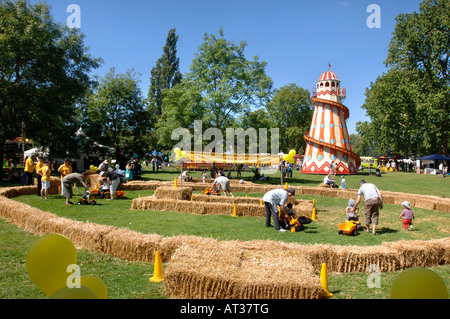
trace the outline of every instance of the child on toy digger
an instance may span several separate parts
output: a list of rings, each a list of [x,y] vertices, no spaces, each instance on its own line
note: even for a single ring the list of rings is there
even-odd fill
[[[282,211],[279,211],[279,223],[280,227],[285,228],[283,229],[291,230],[291,232],[300,231],[304,229],[303,224],[300,220],[301,219],[296,219],[295,216],[292,204],[293,203],[289,203],[285,206],[284,207],[286,211],[286,215],[285,213],[284,215]],[[310,221],[305,220],[305,223],[309,223]],[[300,217],[303,218],[305,217]]]
[[[356,203],[357,202],[353,199],[349,199],[348,204],[348,205],[346,208],[346,217],[348,221],[354,220],[352,221],[358,221],[358,216],[357,214],[359,210],[359,208],[356,208],[353,213],[351,210],[355,205]]]

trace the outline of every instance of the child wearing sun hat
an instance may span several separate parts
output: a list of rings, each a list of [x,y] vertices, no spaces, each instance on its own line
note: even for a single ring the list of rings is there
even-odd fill
[[[410,230],[413,230],[412,219],[414,219],[414,215],[411,209],[410,203],[407,201],[405,201],[401,203],[404,209],[403,210],[399,217],[400,218],[402,218],[403,226],[404,230],[407,231],[408,231],[408,225]]]

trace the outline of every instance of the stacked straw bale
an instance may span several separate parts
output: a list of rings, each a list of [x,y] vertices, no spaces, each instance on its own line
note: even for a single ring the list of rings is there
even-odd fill
[[[218,242],[205,245],[183,245],[176,251],[167,267],[164,280],[166,291],[171,298],[228,299],[313,299],[325,297],[319,284],[319,280],[306,257],[293,253],[288,250],[279,251],[265,248],[267,246],[253,247],[246,247],[246,243],[236,242]]]
[[[265,217],[265,206],[260,204],[260,199],[256,198],[234,197],[198,195],[192,195],[192,201],[163,198],[156,198],[156,191],[154,196],[144,197],[133,199],[131,208],[135,210],[163,211],[172,212],[179,212],[204,215],[231,215],[236,204],[236,213],[238,216],[257,217]],[[296,200],[294,210],[296,217],[304,216],[311,217],[313,206],[312,201],[304,200]]]
[[[446,198],[426,195],[419,195],[402,193],[385,191],[381,191],[384,199],[384,204],[393,204],[397,205],[406,200],[410,201],[411,205],[414,207],[432,210],[437,210],[445,212],[450,212],[450,198]],[[357,195],[357,189],[342,189],[315,187],[297,186],[293,186],[297,195],[325,196],[328,197],[338,197],[348,199],[352,198],[355,199]],[[173,186],[173,182],[145,181],[132,181],[125,184],[121,184],[121,189],[130,190],[155,190],[161,186]],[[250,183],[240,184],[232,184],[232,192],[259,193],[265,193],[270,190],[280,188],[280,186],[274,185],[263,185]],[[183,186],[191,187],[193,191],[203,191],[208,185],[207,183],[193,182],[183,182]]]
[[[157,199],[164,199],[185,200],[190,200],[192,196],[192,188],[190,187],[181,187],[165,186],[161,186],[163,187],[158,187],[155,192],[154,195]]]

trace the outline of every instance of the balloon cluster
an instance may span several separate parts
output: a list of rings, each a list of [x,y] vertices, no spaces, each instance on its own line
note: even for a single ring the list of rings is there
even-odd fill
[[[74,275],[79,275],[75,269],[74,273],[69,272],[77,262],[77,255],[76,250],[72,242],[66,237],[60,234],[52,233],[43,236],[36,240],[29,249],[26,258],[26,266],[28,274],[33,282],[45,295],[51,299],[107,299],[108,294],[106,286],[102,280],[95,276],[91,275],[84,275],[79,277],[79,282],[75,281],[75,285],[71,280],[76,279]]]
[[[289,162],[287,163],[293,164],[295,161],[294,156],[296,155],[296,151],[295,150],[291,150],[288,154],[283,155],[283,160]]]
[[[99,170],[98,169],[98,167],[93,165],[90,165],[90,170],[95,171]]]
[[[175,160],[178,161],[182,159],[187,155],[186,151],[181,151],[181,149],[177,147],[173,149],[173,150],[175,154]]]

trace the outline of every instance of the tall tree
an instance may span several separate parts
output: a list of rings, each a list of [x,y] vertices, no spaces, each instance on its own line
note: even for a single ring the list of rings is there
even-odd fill
[[[238,44],[225,40],[222,28],[220,28],[218,36],[210,34],[205,34],[202,43],[197,51],[190,67],[190,72],[184,76],[187,82],[191,82],[197,91],[201,93],[205,113],[203,118],[204,126],[216,127],[221,130],[226,127],[232,126],[236,116],[252,107],[258,107],[265,104],[271,97],[273,81],[265,73],[266,62],[261,62],[257,56],[252,60],[248,60],[244,53],[247,43],[243,41]]]
[[[439,142],[438,149],[429,149],[444,154],[448,154],[449,138],[449,127],[450,85],[449,71],[450,65],[450,0],[425,0],[420,5],[420,12],[415,12],[411,14],[402,14],[398,16],[393,37],[389,46],[388,56],[385,62],[387,66],[390,66],[413,73],[415,78],[419,79],[416,86],[420,91],[421,98],[417,108],[424,109],[428,114],[427,121],[422,123],[435,132],[435,137]]]
[[[313,112],[313,107],[311,101],[311,95],[309,91],[300,87],[295,84],[290,84],[284,86],[277,90],[275,96],[267,105],[267,110],[274,126],[279,128],[280,136],[280,149],[287,153],[291,149],[295,149],[299,153],[303,153],[305,149],[306,144],[303,138],[303,133],[308,132]]]
[[[365,142],[374,145],[379,153],[387,150],[391,150],[399,152],[405,155],[422,154],[432,149],[437,147],[434,127],[428,125],[429,115],[427,108],[420,107],[427,102],[422,100],[421,89],[419,85],[423,81],[415,76],[415,72],[409,72],[392,68],[386,73],[379,77],[366,91],[366,99],[362,108],[366,110],[366,113],[372,122],[364,124],[357,122],[357,132],[364,138]]]
[[[88,99],[85,108],[84,130],[87,136],[96,141],[104,145],[109,146],[115,149],[115,156],[119,157],[122,150],[139,154],[143,152],[141,139],[145,136],[148,125],[147,121],[148,117],[144,105],[141,91],[138,85],[138,75],[131,69],[124,74],[116,73],[114,68],[100,80],[98,86]]]
[[[182,81],[182,76],[179,67],[179,59],[177,56],[177,49],[178,35],[176,35],[176,29],[171,29],[168,34],[165,45],[163,48],[163,54],[157,61],[156,66],[152,68],[151,73],[150,86],[148,94],[149,108],[153,116],[155,114],[155,122],[163,111],[163,101],[165,94],[165,90],[169,90]]]
[[[53,156],[67,156],[68,151],[74,152],[72,138],[77,128],[76,123],[78,111],[76,105],[92,84],[89,73],[100,65],[101,60],[92,58],[83,42],[84,36],[76,29],[71,29],[54,21],[49,6],[44,3],[31,4],[25,0],[5,0],[0,2],[0,157],[3,157],[4,141],[20,136],[26,131],[26,137],[43,146],[50,146],[50,151]]]

